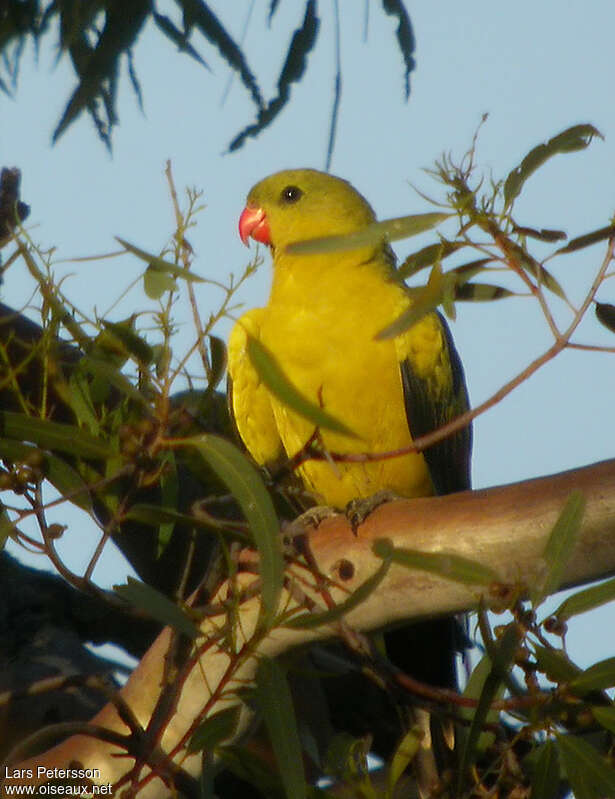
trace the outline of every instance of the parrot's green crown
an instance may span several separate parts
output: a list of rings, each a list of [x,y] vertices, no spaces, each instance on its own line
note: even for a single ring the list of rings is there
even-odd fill
[[[266,178],[254,186],[248,195],[247,209],[261,209],[266,219],[269,239],[267,243],[276,248],[285,246],[291,242],[354,232],[363,228],[375,221],[375,215],[369,203],[346,180],[312,169],[283,170]]]

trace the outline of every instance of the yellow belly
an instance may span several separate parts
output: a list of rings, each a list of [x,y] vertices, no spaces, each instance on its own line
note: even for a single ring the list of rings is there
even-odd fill
[[[261,340],[274,354],[286,375],[303,394],[349,427],[358,436],[354,438],[324,430],[320,431],[322,442],[329,453],[385,453],[411,445],[399,367],[400,341],[375,339],[375,334],[398,316],[409,302],[405,293],[398,285],[385,281],[377,274],[368,291],[362,286],[363,302],[358,302],[348,285],[337,283],[306,298],[301,308],[285,303],[279,293],[263,312]],[[353,499],[367,497],[385,488],[407,497],[432,495],[433,487],[423,456],[419,454],[355,463],[310,460],[299,468],[300,476],[317,501],[341,508]],[[314,434],[314,425],[271,396],[274,418],[284,449],[289,456],[295,455]],[[413,342],[418,346],[441,350],[442,344],[439,328],[430,317],[412,329]]]

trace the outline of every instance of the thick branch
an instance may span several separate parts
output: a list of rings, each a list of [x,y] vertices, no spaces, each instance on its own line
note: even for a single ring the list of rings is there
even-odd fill
[[[577,585],[615,572],[615,461],[512,485],[436,498],[402,500],[382,506],[353,534],[343,515],[326,521],[308,537],[308,545],[320,572],[338,583],[328,593],[337,602],[342,601],[383,564],[370,550],[375,539],[389,538],[395,545],[435,552],[452,552],[477,560],[498,572],[502,583],[513,584],[523,594],[523,587],[533,585],[543,572],[542,552],[551,529],[568,496],[575,488],[584,494],[587,505],[579,539],[565,575],[566,585]],[[259,613],[259,597],[253,596],[240,604],[236,635],[238,657],[215,645],[205,646],[199,663],[192,668],[184,683],[177,711],[160,740],[161,748],[193,775],[199,772],[201,757],[185,757],[184,747],[195,719],[237,702],[236,690],[254,677],[258,654],[275,656],[293,646],[337,634],[339,625],[307,631],[277,628],[263,638],[253,638]],[[344,618],[344,625],[367,631],[406,620],[473,609],[480,598],[480,590],[427,573],[413,571],[394,565],[370,596]],[[100,768],[100,783],[114,782],[124,776],[135,762],[130,758],[117,758],[118,746],[80,735],[71,738],[41,756],[20,764],[19,768],[62,767],[78,760],[85,768]],[[159,694],[164,657],[170,638],[165,630],[150,649],[120,694],[140,724],[146,727]],[[281,599],[285,610],[302,608],[302,597],[309,595],[320,611],[326,606],[311,570],[298,565],[289,566],[290,579]],[[92,722],[124,734],[129,732],[112,705],[107,705]],[[201,630],[208,641],[228,622],[223,614],[204,620]],[[154,797],[167,795],[160,780],[154,778],[139,796]],[[241,586],[251,586],[255,576],[246,571],[238,576]],[[229,585],[223,585],[216,598],[222,602],[228,595]],[[488,593],[483,600],[494,607],[501,599]]]

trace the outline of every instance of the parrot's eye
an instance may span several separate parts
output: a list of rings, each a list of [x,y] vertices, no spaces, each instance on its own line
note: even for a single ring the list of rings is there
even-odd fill
[[[292,204],[297,202],[301,198],[303,194],[302,190],[298,187],[293,185],[289,185],[283,189],[281,193],[280,198],[281,203],[286,204]]]

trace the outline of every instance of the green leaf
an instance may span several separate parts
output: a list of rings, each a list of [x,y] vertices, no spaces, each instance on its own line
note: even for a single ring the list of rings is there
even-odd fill
[[[573,491],[570,495],[551,532],[544,551],[543,557],[547,565],[547,570],[543,578],[538,580],[530,594],[533,605],[537,606],[548,596],[556,592],[561,585],[567,564],[574,548],[580,528],[585,508],[585,499],[581,492]]]
[[[91,510],[92,503],[88,488],[82,478],[73,468],[60,458],[52,454],[44,452],[30,445],[6,439],[0,440],[0,458],[14,463],[25,462],[37,452],[40,456],[42,469],[44,476],[58,491],[64,497],[77,506],[85,510]]]
[[[485,684],[492,670],[492,662],[488,655],[485,655],[473,669],[463,694],[464,698],[479,700],[484,690]],[[495,742],[495,736],[493,732],[482,731],[476,743],[476,750],[483,753]],[[462,718],[471,723],[475,712],[474,708],[462,707],[458,710]],[[501,711],[490,709],[484,721],[489,724],[497,724]],[[493,698],[498,699],[502,697],[505,691],[505,684],[501,682]]]
[[[521,638],[521,633],[517,625],[511,624],[506,627],[502,636],[492,648],[492,667],[484,683],[480,698],[472,719],[469,731],[463,745],[458,785],[458,793],[461,794],[462,782],[468,770],[474,762],[481,733],[495,698],[500,687],[511,667]]]
[[[577,251],[615,236],[615,225],[610,225],[572,239],[564,246],[556,251],[553,255]]]
[[[7,539],[12,536],[16,526],[16,523],[11,520],[5,508],[0,503],[0,552],[4,549]]]
[[[44,449],[68,453],[77,457],[96,459],[105,459],[111,456],[113,452],[106,441],[92,436],[80,428],[71,425],[40,419],[9,411],[0,411],[0,436],[26,442],[31,442]]]
[[[418,290],[408,289],[413,295],[413,300],[408,309],[389,325],[378,332],[375,338],[378,340],[392,338],[400,335],[410,328],[426,315],[432,312],[442,303],[449,292],[453,294],[454,290],[455,277],[450,273],[443,275],[440,264],[436,263],[432,269],[426,286]]]
[[[135,331],[131,322],[114,323],[103,320],[102,324],[106,330],[112,333],[122,344],[125,348],[127,352],[134,356],[140,364],[148,365],[153,361],[153,351],[151,346],[140,336]]]
[[[535,147],[525,156],[520,165],[510,172],[504,183],[504,194],[505,206],[509,207],[519,195],[526,180],[549,159],[559,153],[571,152],[585,149],[590,143],[594,136],[603,137],[595,127],[589,124],[580,124],[567,129],[546,142]]]
[[[533,649],[536,660],[539,670],[545,674],[550,680],[556,683],[567,683],[577,678],[581,671],[562,651],[548,648],[538,644],[534,644]]]
[[[227,350],[224,341],[220,338],[213,335],[209,335],[210,365],[210,370],[208,376],[208,390],[213,391],[220,382],[226,369],[227,361]]]
[[[599,753],[591,745],[581,738],[570,735],[557,735],[556,738],[562,764],[576,799],[603,799],[615,796],[615,771]]]
[[[212,433],[182,440],[182,444],[195,449],[204,459],[229,489],[238,502],[249,525],[251,534],[260,556],[261,593],[264,613],[263,622],[267,628],[273,623],[278,606],[284,572],[284,565],[278,519],[270,496],[265,487],[260,474],[248,459],[230,442]]]
[[[387,778],[388,796],[393,796],[395,787],[409,765],[414,759],[421,749],[423,736],[420,730],[412,727],[402,738],[395,751],[388,770]]]
[[[262,343],[252,336],[247,335],[247,349],[248,355],[259,377],[268,389],[289,408],[318,427],[331,430],[354,438],[358,437],[347,426],[304,396],[289,380],[282,370],[274,356]]]
[[[441,242],[429,245],[414,253],[408,256],[400,266],[397,271],[398,276],[403,279],[413,276],[423,269],[443,260],[450,255],[466,245],[464,242],[450,242],[446,240],[442,240]]]
[[[584,695],[592,691],[602,691],[615,685],[615,656],[601,661],[593,665],[584,671],[569,682],[569,687],[578,695]]]
[[[239,721],[240,705],[235,705],[219,711],[207,718],[196,730],[190,740],[187,748],[188,752],[209,752],[213,750],[220,744],[234,735]]]
[[[559,787],[560,778],[558,752],[557,748],[552,739],[548,739],[545,743],[538,748],[533,765],[533,770],[531,786],[531,795],[532,799],[555,799],[559,794]]]
[[[185,280],[189,282],[196,282],[203,283],[205,280],[183,267],[168,261],[158,256],[153,255],[118,237],[114,238],[127,250],[148,264],[148,269],[169,275],[173,277]]]
[[[108,383],[118,389],[121,393],[145,407],[149,409],[149,404],[147,400],[129,379],[119,371],[115,364],[109,358],[101,357],[97,357],[92,354],[84,355],[79,364],[79,368],[99,379],[100,381]]]
[[[390,242],[410,237],[431,229],[450,217],[449,213],[431,212],[415,215],[395,218],[374,223],[354,233],[318,238],[295,242],[287,245],[286,250],[289,254],[300,255],[326,254],[352,250],[378,245],[385,241]]]
[[[390,565],[390,560],[385,556],[384,562],[375,573],[354,590],[346,600],[329,610],[318,613],[304,613],[285,622],[284,626],[294,629],[311,629],[336,622],[353,609],[366,600],[382,581],[388,572]],[[377,549],[374,544],[374,551]]]
[[[286,794],[289,799],[306,799],[307,793],[300,741],[291,695],[284,673],[276,661],[262,656],[257,672],[254,698],[264,720],[275,755]]]
[[[182,608],[172,602],[167,596],[150,586],[129,576],[126,584],[114,585],[114,591],[124,600],[131,605],[143,611],[163,625],[172,627],[180,633],[192,639],[197,638],[200,634],[200,630],[188,616]]]
[[[470,282],[455,287],[455,300],[464,301],[480,302],[485,301],[493,301],[510,297],[516,296],[516,292],[510,290],[500,286],[492,284]]]
[[[161,298],[166,291],[172,292],[177,290],[177,285],[173,277],[163,272],[152,269],[148,267],[143,274],[143,285],[146,295],[153,300],[157,300]]]
[[[595,305],[595,311],[596,317],[600,323],[610,331],[615,333],[615,305],[596,302]]]
[[[586,612],[605,604],[615,599],[615,579],[612,579],[579,591],[564,601],[553,614],[560,622],[564,622],[576,615]]]
[[[550,229],[537,229],[521,226],[514,224],[513,229],[516,234],[525,236],[550,243],[567,238],[567,234],[563,231]]]
[[[459,555],[451,553],[432,553],[404,548],[393,548],[390,557],[392,562],[410,569],[415,569],[434,573],[444,578],[467,584],[489,585],[499,580],[497,573],[489,567]]]
[[[612,733],[615,733],[615,707],[611,706],[606,707],[600,706],[591,707],[592,714],[597,722],[605,729]]]

